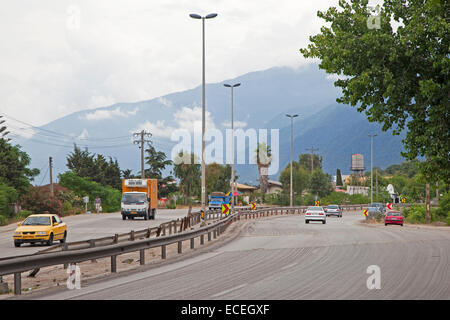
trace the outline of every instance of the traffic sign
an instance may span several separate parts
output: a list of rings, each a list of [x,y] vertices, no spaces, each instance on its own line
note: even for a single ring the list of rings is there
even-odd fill
[[[319,206],[319,201],[315,201],[315,206]]]
[[[387,203],[387,205],[386,205],[389,210],[392,210],[392,203]]]
[[[363,212],[364,216],[366,216],[367,218],[368,214],[368,209],[365,209]]]
[[[250,204],[251,210],[256,210],[256,204],[255,203],[252,203]]]
[[[222,213],[229,214],[229,205],[227,204],[223,204],[222,207]]]

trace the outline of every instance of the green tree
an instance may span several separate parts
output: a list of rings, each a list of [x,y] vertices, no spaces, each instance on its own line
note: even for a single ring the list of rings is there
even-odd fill
[[[298,162],[292,161],[293,168],[292,172],[293,186],[293,190],[294,194],[300,196],[305,190],[309,188],[310,180],[310,173],[307,169],[302,166],[300,166]],[[281,171],[279,180],[283,186],[283,192],[289,195],[290,191],[290,163]]]
[[[342,176],[341,173],[340,169],[337,169],[336,176],[336,186],[343,186]]]
[[[184,196],[185,200],[185,204],[188,200],[189,208],[189,213],[191,208],[191,202],[190,200],[191,196],[200,194],[201,180],[201,167],[195,154],[181,151],[174,160],[174,167],[173,171],[175,176],[179,179],[180,191]]]
[[[214,191],[227,193],[232,189],[230,184],[231,180],[231,165],[223,165],[215,163],[211,163],[206,165],[206,184],[207,190],[206,188],[207,195]],[[235,176],[236,181],[238,176]]]
[[[310,37],[311,44],[299,50],[306,58],[320,58],[319,67],[328,73],[338,75],[335,86],[342,88],[342,96],[336,101],[356,107],[359,112],[365,112],[369,120],[382,123],[384,131],[393,128],[396,135],[407,127],[406,137],[403,141],[405,151],[402,155],[411,160],[421,156],[429,160],[420,164],[421,170],[430,181],[437,181],[441,176],[448,183],[450,179],[450,129],[449,110],[450,84],[449,77],[450,65],[449,54],[450,32],[450,2],[443,0],[385,0],[380,10],[379,28],[369,28],[368,24],[370,13],[368,9],[368,0],[339,0],[339,8],[332,7],[324,12],[320,11],[316,14],[327,23],[318,34]],[[391,21],[398,25],[397,30],[392,26]]]
[[[313,165],[313,168],[316,169],[321,169],[322,167],[322,157],[319,156],[315,154],[312,157],[312,163],[311,160],[311,154],[300,154],[299,157],[299,164],[310,172],[311,172],[311,165]]]
[[[319,170],[314,170],[314,171],[311,176],[310,185],[310,191],[313,195],[317,195],[320,197],[324,197],[330,194],[333,190],[331,182],[331,177],[330,175],[323,172],[322,170],[318,169]]]
[[[166,154],[161,151],[157,151],[154,146],[150,143],[148,143],[148,147],[145,151],[147,154],[145,158],[146,163],[149,167],[145,171],[145,175],[146,177],[158,179],[158,197],[167,197],[169,193],[175,192],[177,190],[176,185],[171,183],[174,179],[171,175],[163,177],[162,173],[165,168],[173,164],[172,160],[168,160]]]
[[[31,160],[27,153],[21,150],[19,145],[13,146],[4,139],[0,138],[0,181],[13,188],[20,194],[27,192],[29,184],[39,173],[39,169],[32,169],[28,168]]]

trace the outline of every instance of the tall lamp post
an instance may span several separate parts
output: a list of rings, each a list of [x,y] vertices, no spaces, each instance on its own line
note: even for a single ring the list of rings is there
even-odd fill
[[[232,140],[231,149],[232,159],[232,168],[231,179],[232,185],[231,189],[232,199],[232,212],[234,212],[235,202],[234,194],[235,188],[235,182],[234,161],[234,114],[233,107],[234,101],[233,103],[234,97],[234,88],[239,86],[242,84],[238,83],[237,83],[233,85],[228,84],[224,84],[225,87],[231,88],[231,127],[232,133],[231,131]]]
[[[208,19],[215,18],[217,15],[217,13],[212,13],[203,17],[197,14],[190,14],[190,17],[194,19],[202,19],[202,156],[201,171],[202,169],[201,178],[201,207],[203,212],[205,212],[206,192],[206,181],[205,158],[205,20]]]
[[[287,117],[291,118],[291,134],[290,153],[290,207],[294,206],[293,205],[293,179],[292,162],[293,144],[293,118],[297,117],[299,115],[297,114],[292,115],[286,114]]]
[[[373,203],[373,137],[378,136],[375,134],[370,134],[368,135],[371,139],[371,203]]]

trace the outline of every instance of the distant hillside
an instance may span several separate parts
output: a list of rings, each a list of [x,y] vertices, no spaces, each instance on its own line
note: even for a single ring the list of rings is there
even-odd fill
[[[361,153],[365,156],[366,168],[370,168],[370,141],[367,135],[370,132],[379,134],[374,140],[374,165],[382,168],[402,161],[400,154],[402,136],[393,136],[390,132],[382,133],[379,125],[369,123],[364,115],[357,112],[349,106],[339,105],[335,102],[339,92],[325,73],[319,70],[317,65],[312,64],[298,69],[285,68],[274,68],[262,71],[252,72],[233,79],[207,85],[207,128],[216,128],[223,131],[229,126],[231,114],[230,107],[230,89],[223,87],[224,83],[242,83],[241,87],[235,89],[235,126],[245,128],[280,128],[280,171],[271,178],[277,179],[280,172],[289,162],[290,121],[284,114],[289,113],[299,113],[300,117],[294,121],[294,158],[312,146],[319,149],[319,153],[323,158],[324,170],[333,175],[338,167],[344,173],[349,173],[351,153]],[[49,156],[53,157],[55,175],[66,170],[66,155],[73,150],[73,143],[83,146],[88,145],[91,152],[99,153],[117,158],[122,169],[131,168],[135,173],[140,170],[140,152],[137,146],[132,144],[132,133],[145,129],[152,132],[156,147],[169,155],[174,143],[170,139],[170,134],[174,129],[181,128],[192,130],[193,126],[201,120],[201,86],[192,89],[141,102],[115,104],[111,106],[77,112],[54,121],[44,126],[32,138],[15,140],[29,153],[32,159],[32,166],[44,169],[34,182],[46,184],[48,180],[48,175],[44,180],[45,168]],[[257,184],[257,170],[255,165],[237,165],[236,170],[241,182]]]

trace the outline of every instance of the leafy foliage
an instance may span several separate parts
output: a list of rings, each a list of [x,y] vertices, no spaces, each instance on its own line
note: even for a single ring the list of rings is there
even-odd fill
[[[149,142],[148,147],[145,151],[148,155],[144,158],[148,167],[145,171],[145,176],[150,178],[154,178],[158,179],[158,198],[167,197],[170,193],[174,192],[178,189],[175,183],[170,183],[175,179],[171,176],[163,177],[162,172],[166,167],[171,165],[174,163],[170,160],[167,160],[167,157],[165,153],[161,151],[157,151],[153,145]]]
[[[185,201],[189,199],[194,195],[200,195],[201,181],[201,166],[198,162],[198,160],[194,154],[185,152],[180,152],[174,160],[175,165],[173,171],[175,175],[179,180],[180,190],[185,197]]]
[[[319,11],[317,15],[327,23],[318,34],[310,37],[311,44],[299,51],[306,57],[321,59],[320,67],[330,74],[334,74],[340,76],[334,85],[342,89],[342,96],[336,101],[356,107],[359,112],[365,112],[369,120],[382,123],[385,131],[393,127],[395,135],[407,128],[406,137],[403,141],[406,152],[402,155],[412,160],[420,156],[428,158],[420,166],[422,172],[434,182],[443,176],[446,183],[450,183],[450,128],[449,111],[450,83],[449,79],[450,63],[448,56],[450,37],[450,1],[398,0],[385,0],[380,10],[380,28],[368,28],[368,0],[339,0],[339,8],[331,7],[326,12]],[[391,20],[400,25],[395,29],[391,24]]]

